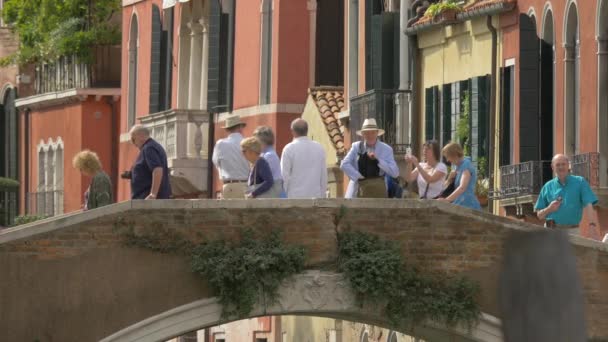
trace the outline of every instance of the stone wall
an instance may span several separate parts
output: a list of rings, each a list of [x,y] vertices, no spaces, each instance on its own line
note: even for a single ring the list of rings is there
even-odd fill
[[[0,271],[4,278],[0,285],[0,331],[7,332],[6,339],[12,341],[89,341],[98,340],[128,326],[181,305],[211,297],[203,281],[190,273],[188,259],[177,255],[164,254],[126,245],[129,234],[178,234],[196,242],[219,238],[238,239],[243,228],[250,228],[262,234],[279,228],[288,243],[299,244],[307,249],[307,269],[333,269],[337,256],[336,233],[345,230],[366,231],[400,243],[406,262],[429,271],[468,275],[482,284],[482,312],[499,317],[496,300],[496,288],[503,242],[510,232],[518,230],[531,230],[537,227],[504,218],[436,202],[411,200],[362,200],[278,200],[232,201],[191,200],[125,202],[80,214],[73,214],[3,231],[0,235]],[[577,256],[587,301],[587,318],[590,335],[607,337],[608,293],[600,291],[608,285],[608,248],[602,244],[574,237],[573,246]]]

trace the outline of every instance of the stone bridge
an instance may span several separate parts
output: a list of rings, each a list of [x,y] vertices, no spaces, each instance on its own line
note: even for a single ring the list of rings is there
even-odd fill
[[[161,341],[186,332],[219,324],[221,309],[202,280],[191,272],[187,258],[125,245],[128,232],[178,232],[195,242],[219,238],[236,238],[244,226],[263,233],[280,228],[286,242],[304,246],[307,251],[306,272],[286,283],[281,290],[281,300],[273,306],[256,308],[251,317],[267,314],[297,314],[338,318],[385,326],[389,323],[382,313],[371,307],[358,308],[341,275],[329,272],[337,256],[336,232],[345,229],[369,232],[398,242],[408,263],[430,270],[466,275],[478,281],[482,288],[481,307],[484,315],[479,326],[471,331],[446,328],[432,322],[415,328],[415,334],[430,341],[501,341],[496,291],[503,243],[511,231],[534,231],[534,226],[442,203],[427,201],[361,200],[264,200],[240,201],[186,200],[125,202],[87,212],[68,215],[6,230],[0,233],[0,341]],[[591,336],[608,338],[608,248],[601,243],[574,237],[572,242],[585,293],[587,327]]]

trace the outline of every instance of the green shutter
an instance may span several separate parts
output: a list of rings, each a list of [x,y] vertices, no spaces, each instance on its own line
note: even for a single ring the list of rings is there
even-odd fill
[[[437,120],[437,116],[438,112],[437,110],[438,92],[438,88],[436,85],[435,87],[427,88],[425,91],[425,140],[433,140],[437,138],[436,134]]]
[[[395,44],[396,25],[399,21],[398,13],[393,13],[385,12],[372,16],[371,24],[371,70],[370,79],[371,89],[393,89],[397,87],[398,77],[395,72],[395,66],[398,60],[395,60],[395,51],[398,51]],[[398,66],[396,70],[398,74]]]
[[[452,118],[452,84],[444,84],[443,87],[441,97],[442,95],[442,128],[440,145],[443,146],[447,144],[451,140],[452,128],[451,122]]]
[[[208,101],[207,105],[208,110],[216,112],[222,109],[215,109],[218,106],[220,65],[220,11],[219,0],[209,0],[209,15],[208,38],[209,49],[208,50],[208,92],[207,96]]]
[[[152,18],[151,41],[151,59],[150,82],[149,105],[149,113],[155,113],[159,111],[160,107],[160,89],[161,67],[161,47],[162,27],[159,7],[153,4],[152,9]]]
[[[482,157],[487,160],[488,156],[489,136],[488,128],[489,116],[489,96],[490,76],[484,76],[471,78],[471,128],[470,132],[471,140],[471,156],[475,162]]]

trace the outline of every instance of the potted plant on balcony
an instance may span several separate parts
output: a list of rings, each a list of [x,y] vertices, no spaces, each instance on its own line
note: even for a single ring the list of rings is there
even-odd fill
[[[475,187],[475,193],[482,207],[488,205],[489,180],[487,176],[488,164],[486,158],[480,157],[477,162],[477,181]]]
[[[456,15],[463,10],[454,0],[444,0],[440,2],[430,5],[425,13],[425,17],[431,17],[434,23],[438,24],[442,23],[446,24],[456,22]]]

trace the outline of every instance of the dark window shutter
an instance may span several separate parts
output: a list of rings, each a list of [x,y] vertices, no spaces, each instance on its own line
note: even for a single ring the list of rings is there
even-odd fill
[[[444,84],[443,87],[441,97],[442,95],[442,130],[440,145],[443,146],[447,144],[451,140],[452,130],[452,90],[453,84]]]
[[[399,50],[395,38],[398,32],[399,13],[394,13],[384,12],[373,16],[371,22],[372,39],[371,48],[371,72],[370,79],[371,89],[395,89],[398,84],[398,59],[395,59],[395,52]]]
[[[165,10],[162,34],[161,37],[161,56],[160,90],[159,111],[163,111],[169,109],[171,106],[172,84],[172,74],[173,62],[172,58],[173,40],[173,28],[174,8],[172,7]]]
[[[369,90],[373,89],[373,73],[372,60],[373,50],[372,46],[375,39],[375,37],[380,37],[380,35],[373,36],[372,31],[373,26],[372,21],[372,16],[382,13],[382,5],[381,0],[365,0],[365,85],[365,89]]]
[[[499,144],[500,148],[500,166],[509,165],[512,163],[511,158],[512,154],[511,145],[512,134],[511,130],[512,110],[511,106],[512,92],[512,79],[513,67],[508,67],[501,70],[501,89],[502,93],[501,100],[501,119],[500,140]]]
[[[471,149],[471,156],[475,162],[481,157],[486,158],[488,157],[488,140],[489,134],[488,130],[489,112],[489,76],[482,76],[480,77],[475,77],[471,79],[471,127],[470,131]]]
[[[429,88],[425,89],[425,140],[433,140],[437,138],[436,131],[437,133],[437,117],[436,117],[438,113],[437,106],[439,92],[437,86]]]
[[[150,83],[149,106],[149,113],[155,113],[159,111],[160,105],[160,88],[161,66],[161,36],[162,27],[159,8],[154,4],[152,7],[152,21],[151,44],[151,66]]]
[[[539,149],[539,42],[536,32],[536,27],[532,19],[524,14],[520,14],[520,89],[519,133],[520,141],[520,162],[536,160],[540,160]]]
[[[541,91],[539,108],[540,118],[540,142],[541,160],[551,160],[553,156],[553,113],[554,89],[553,80],[554,56],[553,45],[541,40],[541,47],[540,52],[541,56],[540,75],[540,85]]]
[[[209,16],[208,37],[209,41],[208,58],[208,110],[216,112],[223,111],[217,109],[219,101],[219,88],[220,66],[220,6],[218,0],[209,0]]]

